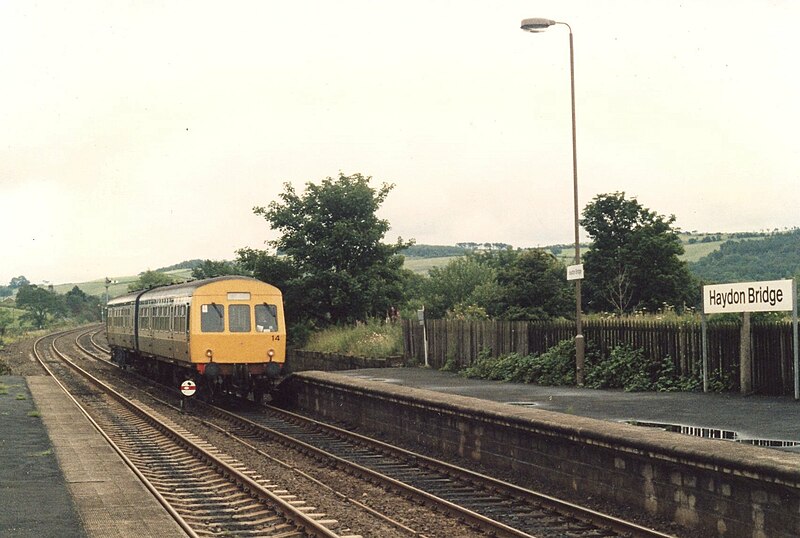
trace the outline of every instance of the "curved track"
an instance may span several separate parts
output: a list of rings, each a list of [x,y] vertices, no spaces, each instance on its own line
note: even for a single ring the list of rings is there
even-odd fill
[[[384,487],[448,515],[490,535],[520,537],[574,536],[603,537],[609,536],[664,537],[669,535],[569,503],[431,458],[404,450],[360,435],[272,407],[265,409],[251,406],[235,413],[194,401],[192,405],[195,414],[209,417],[208,422],[246,444],[248,440],[268,438],[325,462],[372,483],[379,483]]]
[[[249,471],[240,463],[220,452],[201,439],[139,402],[126,398],[82,368],[57,348],[56,341],[79,331],[42,337],[34,345],[35,355],[42,365],[80,406],[84,412],[134,471],[190,536],[307,536],[338,537],[331,529],[337,522],[325,518],[270,482]]]

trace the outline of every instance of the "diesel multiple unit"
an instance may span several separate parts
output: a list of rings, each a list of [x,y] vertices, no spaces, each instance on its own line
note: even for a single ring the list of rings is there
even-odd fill
[[[109,301],[107,312],[107,334],[113,360],[121,366],[132,366],[164,381],[177,384],[188,377],[197,381],[199,394],[205,393],[211,397],[220,390],[250,393],[258,401],[281,374],[285,358],[286,336],[281,292],[275,287],[252,278],[235,276],[207,279],[131,293]]]

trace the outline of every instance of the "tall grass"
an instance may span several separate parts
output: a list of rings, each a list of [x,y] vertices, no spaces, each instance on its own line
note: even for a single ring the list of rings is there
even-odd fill
[[[334,353],[373,358],[381,358],[399,355],[403,353],[402,342],[403,335],[401,324],[395,324],[383,323],[377,320],[371,320],[365,324],[343,327],[332,327],[312,334],[307,344],[303,346],[303,350]]]

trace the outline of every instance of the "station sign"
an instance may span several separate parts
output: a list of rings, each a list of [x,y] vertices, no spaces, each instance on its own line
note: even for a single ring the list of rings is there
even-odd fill
[[[567,281],[574,280],[579,280],[584,278],[584,267],[582,263],[577,265],[572,265],[567,267]]]
[[[760,312],[793,311],[795,299],[793,291],[793,283],[791,279],[781,280],[711,285],[703,286],[703,307],[706,314],[734,312]]]

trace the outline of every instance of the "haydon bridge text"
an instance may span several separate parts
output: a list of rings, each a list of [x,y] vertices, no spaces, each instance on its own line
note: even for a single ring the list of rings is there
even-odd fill
[[[755,303],[766,303],[773,307],[783,300],[783,290],[780,289],[760,288],[749,287],[746,292],[742,290],[736,291],[731,289],[726,293],[711,291],[709,299],[711,305],[718,305],[724,308],[728,305]]]
[[[709,313],[737,312],[784,311],[792,310],[794,302],[792,294],[792,280],[779,280],[773,281],[755,282],[704,286],[704,312]]]

